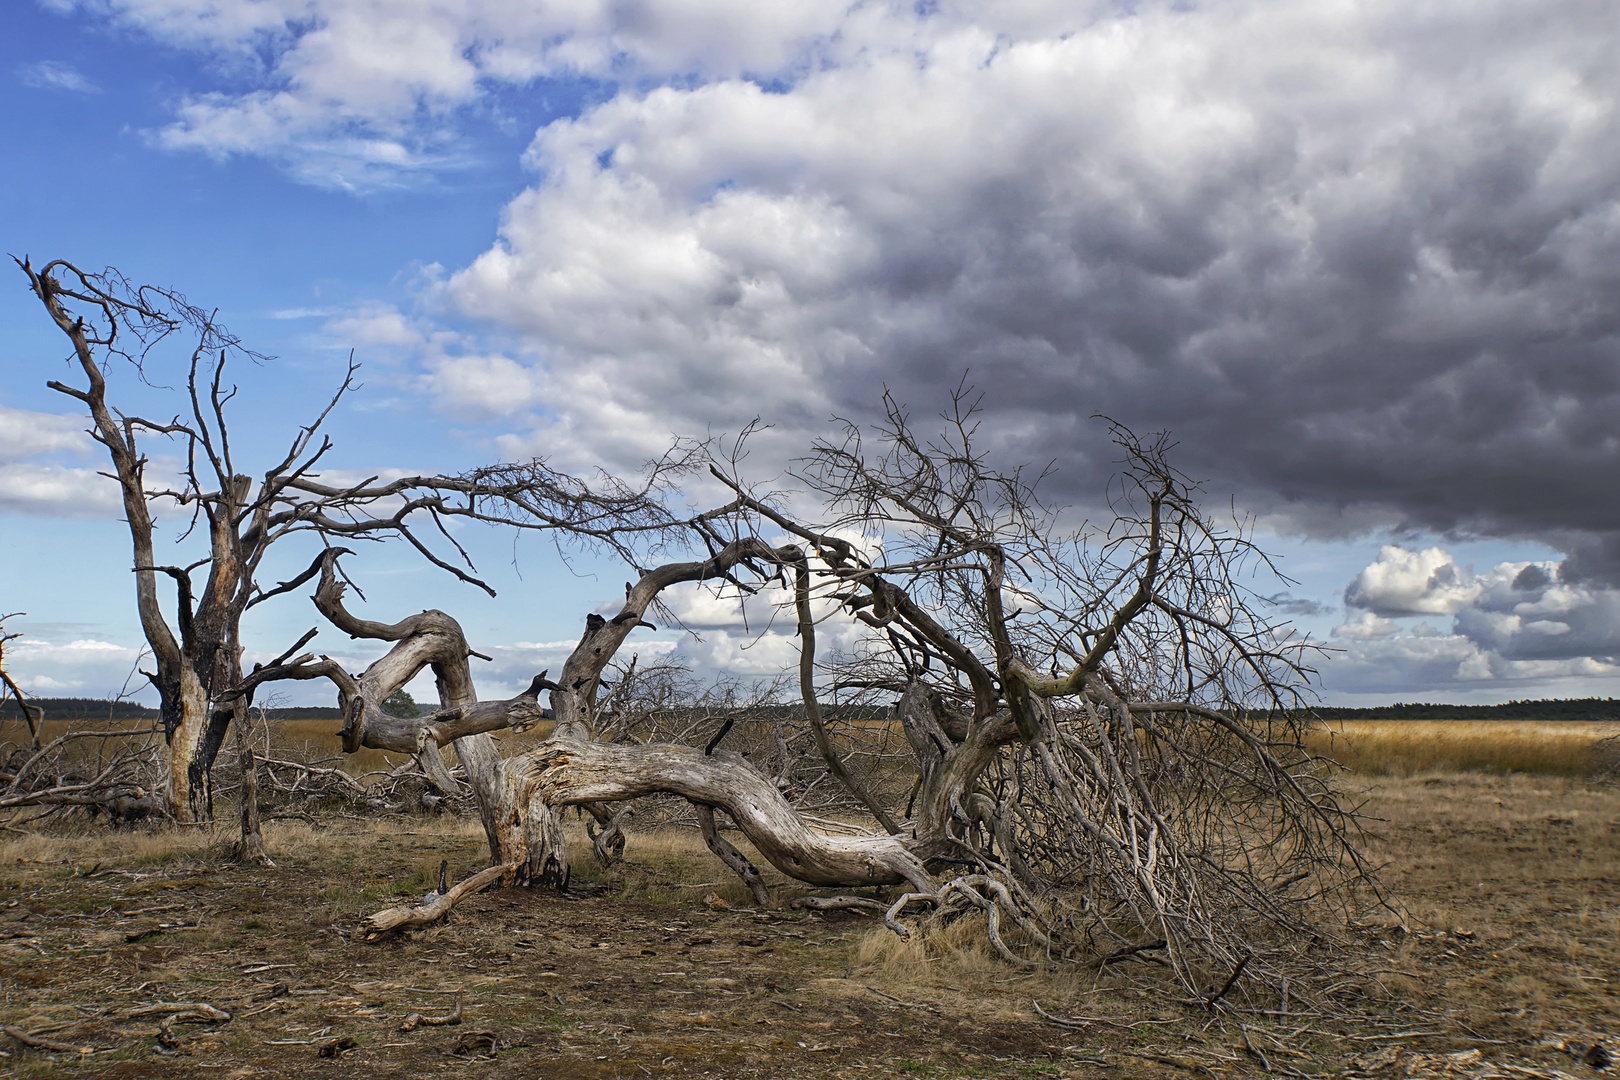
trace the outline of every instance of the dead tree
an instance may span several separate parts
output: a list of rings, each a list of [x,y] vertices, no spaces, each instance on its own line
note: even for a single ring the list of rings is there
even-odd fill
[[[851,426],[841,440],[818,444],[800,477],[832,512],[817,528],[737,490],[747,506],[812,548],[818,587],[870,630],[864,654],[829,674],[840,692],[894,702],[922,774],[906,812],[909,849],[935,869],[967,868],[917,898],[945,919],[981,911],[992,946],[1010,961],[1027,965],[1162,960],[1189,990],[1228,993],[1234,973],[1275,986],[1329,935],[1316,921],[1325,900],[1345,906],[1370,876],[1356,849],[1356,821],[1327,785],[1328,769],[1303,747],[1314,644],[1269,615],[1244,580],[1271,567],[1236,522],[1223,527],[1197,506],[1197,487],[1170,467],[1165,436],[1144,442],[1116,424],[1121,466],[1105,527],[1065,537],[1036,497],[1037,478],[993,471],[973,448],[974,409],[960,393],[939,438],[925,443],[893,401],[874,441]],[[852,533],[881,539],[881,563],[844,538]]]
[[[209,815],[209,773],[231,723],[242,723],[250,700],[231,691],[241,685],[241,623],[248,609],[315,576],[319,562],[293,581],[265,590],[256,577],[270,546],[294,533],[313,533],[325,539],[402,536],[434,563],[470,583],[487,586],[434,552],[415,535],[409,520],[416,514],[436,515],[444,500],[438,492],[404,484],[339,488],[323,485],[314,469],[333,444],[317,434],[339,400],[356,386],[352,359],[326,406],[291,438],[286,454],[256,477],[240,470],[227,422],[227,409],[238,391],[224,376],[230,359],[262,360],[205,311],[174,291],[132,284],[114,269],[92,274],[59,259],[37,270],[26,260],[19,261],[32,290],[69,343],[82,384],[47,383],[88,409],[91,435],[108,453],[132,541],[137,608],[156,671],[146,673],[158,691],[167,749],[163,796],[169,814],[182,821]],[[190,335],[190,355],[185,370],[186,416],[164,421],[125,414],[108,401],[108,378],[114,361],[125,361],[139,378],[148,380],[157,348],[171,337]],[[187,536],[200,531],[202,555],[186,565],[163,565],[156,551],[153,506],[166,501],[192,516]],[[186,464],[178,478],[150,479],[144,445],[153,436],[178,441]],[[166,613],[158,588],[161,576],[174,581],[173,615]]]
[[[4,621],[13,616],[0,614],[0,707],[10,698],[14,700],[28,727],[31,745],[37,750],[40,746],[40,724],[43,714],[41,707],[30,702],[21,688],[4,669],[4,650],[6,643],[18,639],[21,634],[4,632]]]
[[[587,616],[583,636],[554,680],[545,673],[509,702],[474,703],[464,661],[470,650],[450,616],[431,611],[394,625],[365,623],[345,613],[331,564],[323,565],[317,606],[346,632],[397,643],[359,680],[308,654],[256,677],[331,677],[346,704],[345,744],[418,752],[537,719],[544,690],[556,723],[551,738],[512,759],[461,751],[484,815],[492,856],[508,883],[567,885],[568,859],[556,813],[583,805],[604,821],[607,805],[659,793],[692,802],[715,853],[754,887],[759,873],[713,826],[722,810],[775,869],[807,885],[902,885],[887,920],[907,935],[906,911],[930,910],[925,926],[979,912],[992,948],[1017,965],[1160,963],[1213,1007],[1265,984],[1292,977],[1296,993],[1309,993],[1310,951],[1330,938],[1316,919],[1324,902],[1346,904],[1368,873],[1357,852],[1354,814],[1339,802],[1302,740],[1313,644],[1270,617],[1243,575],[1269,567],[1237,523],[1223,527],[1199,509],[1196,488],[1167,463],[1168,440],[1143,441],[1116,427],[1122,465],[1106,526],[1065,535],[1036,495],[1039,478],[993,470],[973,446],[973,409],[960,394],[940,438],[925,443],[893,401],[874,439],[855,428],[812,449],[795,499],[757,493],[718,460],[709,469],[734,495],[724,506],[683,520],[660,510],[640,485],[633,517],[591,516],[581,536],[623,552],[636,572],[614,617]],[[918,779],[907,800],[887,801],[839,774],[879,827],[866,836],[830,836],[804,818],[760,768],[716,746],[604,742],[603,673],[667,588],[690,581],[738,591],[792,611],[801,645],[799,699],[813,728],[825,697],[889,705],[912,746]],[[521,500],[526,475],[540,505],[555,507],[557,478],[539,462],[457,478],[468,506],[485,518],[566,530],[567,516],[536,522]],[[380,702],[425,663],[435,664],[443,686],[441,710],[412,721],[383,714]],[[817,620],[854,618],[866,630],[861,652],[827,667],[814,653]],[[708,557],[657,562],[684,538]],[[839,757],[823,730],[817,740],[834,775]]]

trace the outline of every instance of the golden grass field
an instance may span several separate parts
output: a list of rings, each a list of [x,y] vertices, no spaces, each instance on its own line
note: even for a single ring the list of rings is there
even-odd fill
[[[1553,722],[1437,720],[1355,720],[1324,722],[1313,729],[1306,742],[1314,754],[1334,760],[1354,773],[1370,776],[1415,776],[1430,772],[1509,773],[1573,777],[1593,776],[1620,765],[1620,725],[1612,722]],[[304,762],[325,761],[356,775],[393,768],[405,760],[404,755],[366,749],[345,757],[341,752],[337,719],[274,720],[269,727],[269,743],[274,753],[287,751]],[[142,725],[132,721],[105,723],[47,720],[41,734],[47,741],[69,731],[107,728],[114,731],[142,731]],[[95,759],[142,740],[127,738],[91,738],[75,742],[71,755]],[[506,754],[518,753],[549,735],[549,724],[542,724],[521,735],[498,733],[494,736]],[[18,723],[5,733],[15,740],[23,733]],[[888,741],[903,750],[905,739],[897,737]],[[234,747],[228,743],[221,757],[231,758]],[[262,748],[265,727],[256,726]]]
[[[1329,722],[1313,732],[1308,742],[1314,753],[1331,758],[1358,775],[1414,777],[1428,772],[1511,773],[1572,777],[1592,776],[1616,765],[1614,743],[1604,741],[1620,732],[1620,724],[1605,722],[1546,723],[1525,721],[1394,720],[1386,721],[1353,720]]]

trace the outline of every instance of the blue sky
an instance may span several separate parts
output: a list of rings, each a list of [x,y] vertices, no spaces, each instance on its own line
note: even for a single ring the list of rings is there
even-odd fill
[[[1097,506],[1112,458],[1093,412],[1178,435],[1182,465],[1259,522],[1261,543],[1282,554],[1299,623],[1336,650],[1321,663],[1324,697],[1343,702],[1613,695],[1620,686],[1620,443],[1620,86],[1611,13],[1581,2],[1087,4],[601,3],[512,4],[495,0],[16,0],[3,15],[0,231],[8,253],[105,266],[188,293],[275,362],[244,371],[237,438],[269,456],[334,383],[353,348],[366,385],[332,416],[336,469],[442,471],[539,453],[568,468],[632,468],[674,434],[734,433],[757,415],[774,426],[756,449],[763,473],[790,459],[837,416],[871,417],[883,385],[927,416],[966,369],[986,394],[986,432],[1002,460],[1056,461],[1053,496],[1083,512]],[[127,543],[68,400],[46,389],[66,350],[16,273],[0,297],[0,611],[20,611],[6,665],[39,694],[114,693],[137,656]],[[492,601],[395,550],[368,550],[355,570],[379,618],[434,605],[457,614],[491,663],[480,691],[504,694],[562,655],[587,611],[614,597],[623,573],[587,559],[568,572],[535,539],[469,528],[463,536],[500,595]],[[752,639],[730,608],[693,595],[677,601],[703,639],[663,633],[643,646],[709,669],[765,673],[791,655],[787,638]],[[297,600],[258,609],[246,629],[251,652],[272,656],[316,620]],[[179,406],[119,373],[115,396],[155,415]],[[360,665],[369,655],[346,641],[320,643]]]

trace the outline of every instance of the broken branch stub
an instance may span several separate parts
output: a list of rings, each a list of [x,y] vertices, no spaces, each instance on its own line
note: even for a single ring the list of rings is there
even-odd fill
[[[435,924],[447,916],[465,896],[496,883],[505,875],[517,869],[515,864],[491,866],[473,875],[445,892],[435,893],[423,905],[401,905],[372,914],[362,921],[362,936],[364,940],[375,941],[392,933],[421,929]]]

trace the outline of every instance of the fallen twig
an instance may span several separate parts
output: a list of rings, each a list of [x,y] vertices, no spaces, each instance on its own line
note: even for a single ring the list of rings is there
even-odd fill
[[[29,1047],[56,1052],[87,1054],[94,1051],[95,1047],[80,1046],[42,1036],[31,1034],[19,1026],[7,1025],[2,1029],[6,1035]]]
[[[450,1014],[443,1016],[433,1016],[414,1012],[408,1015],[400,1025],[399,1030],[403,1032],[414,1030],[418,1025],[427,1026],[445,1026],[461,1024],[463,1017],[462,1006],[458,996],[453,1010]]]
[[[160,1015],[175,1014],[184,1019],[194,1018],[215,1022],[223,1022],[231,1020],[231,1013],[207,1003],[197,1002],[158,1002],[135,1008],[128,1015],[129,1019]]]
[[[912,1008],[920,1008],[939,1013],[939,1009],[931,1004],[910,1002],[884,992],[868,985],[866,989],[880,997],[901,1006]]]
[[[1098,968],[1129,959],[1135,958],[1150,962],[1162,964],[1166,962],[1156,957],[1142,957],[1138,954],[1153,950],[1162,950],[1167,948],[1168,942],[1162,939],[1157,941],[1126,947],[1098,960]]]
[[[1213,1014],[1217,1005],[1221,1001],[1237,982],[1244,969],[1252,958],[1252,954],[1245,954],[1237,963],[1230,977],[1220,990],[1205,1000],[1204,1007]]]
[[[1108,1019],[1093,1017],[1064,1017],[1049,1013],[1041,1007],[1038,1001],[1032,1000],[1032,1004],[1039,1015],[1046,1020],[1060,1026],[1080,1030],[1084,1029],[1092,1024],[1100,1024],[1125,1030],[1127,1026]]]

